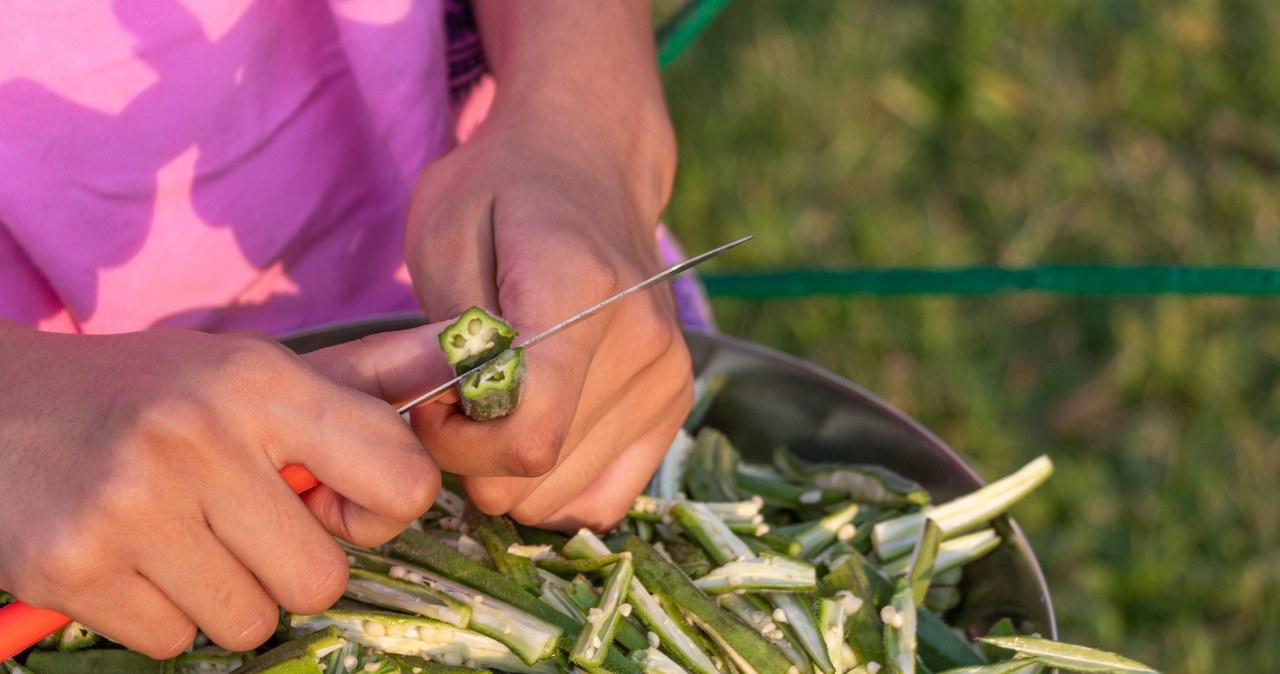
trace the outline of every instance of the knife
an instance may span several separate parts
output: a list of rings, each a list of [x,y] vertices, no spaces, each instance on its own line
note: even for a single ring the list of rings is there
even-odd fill
[[[51,610],[36,608],[19,601],[0,608],[0,663],[12,657],[71,622],[71,618]],[[523,342],[518,348],[527,349],[555,334],[592,316],[616,301],[672,278],[753,238],[747,235],[676,264],[558,323]],[[397,408],[397,412],[402,414],[447,392],[459,382],[493,363],[498,357],[494,357],[445,382]],[[295,492],[300,494],[319,484],[315,477],[300,464],[288,464],[279,471],[281,475]]]

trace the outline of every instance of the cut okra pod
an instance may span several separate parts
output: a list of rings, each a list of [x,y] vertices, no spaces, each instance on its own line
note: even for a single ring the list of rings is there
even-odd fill
[[[944,538],[967,530],[991,520],[1045,481],[1053,471],[1051,459],[1042,455],[1012,474],[991,483],[975,491],[942,504],[926,508],[920,512],[903,516],[876,524],[873,533],[873,540],[877,556],[886,562],[902,555],[911,549],[926,518],[936,522]]]
[[[517,334],[510,325],[479,307],[473,306],[462,313],[454,322],[439,333],[439,342],[449,364],[454,367],[456,374],[461,374],[510,348]]]
[[[251,659],[235,671],[244,674],[324,674],[320,664],[321,659],[342,648],[346,642],[337,626],[324,625],[310,631],[305,635],[274,648]]]
[[[619,625],[622,621],[622,606],[631,606],[625,602],[633,571],[631,554],[622,553],[610,572],[599,598],[599,603],[587,611],[587,622],[580,634],[569,656],[570,660],[584,667],[597,668],[602,665],[605,653],[612,642]]]
[[[176,674],[176,660],[155,660],[136,652],[121,650],[96,650],[91,649],[70,652],[50,651],[33,651],[19,671],[29,674]]]
[[[694,585],[709,595],[717,595],[735,592],[809,592],[817,589],[816,569],[812,565],[802,561],[780,556],[768,555],[731,561],[694,580]]]
[[[513,413],[521,400],[525,366],[524,349],[517,348],[502,351],[492,364],[462,380],[457,384],[462,410],[471,418],[482,421],[499,418]]]
[[[451,666],[490,667],[520,674],[558,674],[554,659],[544,659],[529,665],[500,642],[474,631],[461,629],[429,619],[389,613],[331,610],[320,614],[306,616],[290,615],[288,625],[295,634],[305,635],[317,630],[336,628],[343,637],[382,652],[426,657]]]

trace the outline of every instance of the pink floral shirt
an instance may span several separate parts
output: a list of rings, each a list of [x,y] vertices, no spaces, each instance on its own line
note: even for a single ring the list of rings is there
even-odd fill
[[[164,325],[280,331],[415,307],[402,261],[403,220],[410,188],[420,169],[453,144],[444,6],[437,0],[7,0],[0,16],[0,315],[49,330],[92,333],[131,331]]]

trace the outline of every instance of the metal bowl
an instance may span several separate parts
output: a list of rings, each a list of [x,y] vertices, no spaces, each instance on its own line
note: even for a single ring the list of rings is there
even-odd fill
[[[857,385],[802,360],[759,345],[716,334],[685,331],[697,375],[726,374],[727,383],[709,410],[705,423],[724,431],[747,459],[767,462],[774,447],[785,443],[803,457],[813,460],[880,464],[919,482],[937,503],[979,488],[984,482],[958,454],[920,424]],[[1056,639],[1057,631],[1049,591],[1029,543],[1013,521],[1002,517],[996,524],[1005,541],[994,553],[967,567],[961,585],[964,601],[947,619],[971,636],[983,635],[999,618],[1010,617],[1019,631]],[[284,338],[283,343],[301,354],[375,333],[419,326],[424,320],[417,316],[393,316],[322,328]]]

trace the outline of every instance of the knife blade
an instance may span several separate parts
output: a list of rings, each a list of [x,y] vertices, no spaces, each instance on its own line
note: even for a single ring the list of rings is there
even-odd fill
[[[640,282],[548,328],[525,341],[516,348],[526,349],[597,313],[611,304],[630,295],[675,277],[693,268],[702,263],[754,238],[752,235],[747,235],[675,264]],[[483,370],[497,360],[498,355],[477,365],[397,408],[398,413],[402,414],[447,392],[459,382],[476,373]]]

